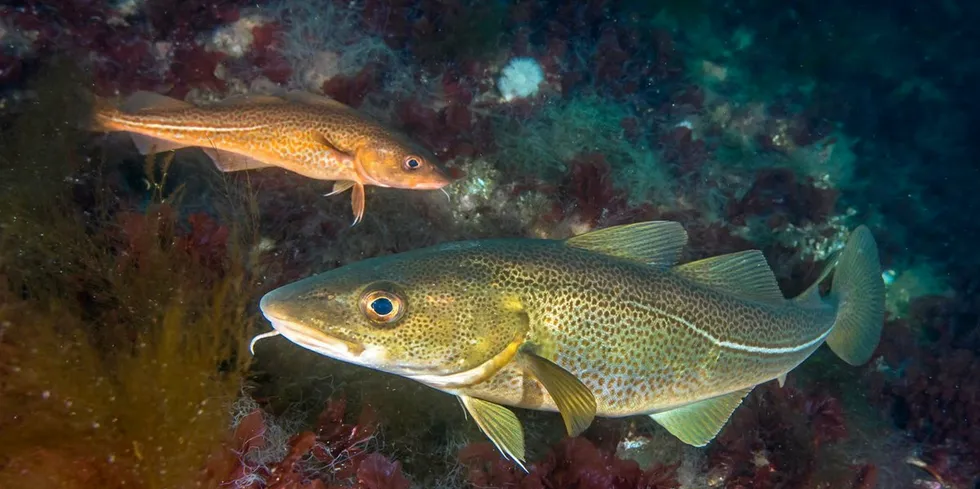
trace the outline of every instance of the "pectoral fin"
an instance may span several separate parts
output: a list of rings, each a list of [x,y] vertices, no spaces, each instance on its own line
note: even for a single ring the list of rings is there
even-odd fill
[[[325,149],[337,153],[349,155],[352,153],[344,148],[336,142],[327,134],[323,132],[314,132],[311,136],[317,144],[321,145]]]
[[[685,443],[699,447],[707,445],[717,435],[736,409],[751,390],[750,388],[702,401],[672,410],[650,415],[651,418]]]
[[[466,410],[483,432],[505,456],[513,460],[527,473],[527,469],[524,465],[525,454],[524,435],[521,424],[514,413],[508,409],[497,404],[460,394],[459,398]]]
[[[563,368],[549,360],[529,352],[524,352],[519,356],[520,361],[544,387],[555,402],[558,409],[563,418],[569,436],[577,436],[590,426],[596,414],[597,404],[594,395],[580,380]]]

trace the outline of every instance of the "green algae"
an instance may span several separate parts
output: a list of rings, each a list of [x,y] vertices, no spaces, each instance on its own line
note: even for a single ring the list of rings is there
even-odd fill
[[[151,200],[144,211],[131,211],[116,202],[103,175],[105,156],[83,146],[89,137],[83,129],[89,106],[76,88],[84,85],[84,74],[66,63],[54,63],[39,74],[32,88],[37,98],[9,127],[0,148],[0,355],[0,487],[132,487],[147,488],[216,487],[223,473],[206,465],[227,439],[233,401],[240,395],[250,360],[246,348],[250,331],[251,279],[239,233],[232,232],[218,264],[206,264],[183,243],[177,203],[152,174],[147,175]],[[156,168],[156,160],[150,159],[147,167]]]

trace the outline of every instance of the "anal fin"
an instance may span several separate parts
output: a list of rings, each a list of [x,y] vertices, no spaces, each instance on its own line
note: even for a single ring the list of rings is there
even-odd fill
[[[141,155],[145,155],[175,150],[191,146],[193,144],[168,140],[131,132],[129,134],[134,144],[137,148]]]
[[[527,469],[524,464],[525,452],[524,435],[522,425],[514,413],[501,405],[460,394],[459,398],[465,409],[474,420],[482,431],[505,456],[513,460],[527,473]]]
[[[742,402],[745,397],[753,388],[748,388],[667,411],[650,415],[651,418],[680,440],[687,444],[699,447],[707,445],[719,433],[734,411]]]
[[[543,386],[555,402],[565,424],[569,436],[578,436],[590,426],[595,416],[597,408],[596,400],[592,392],[576,377],[560,366],[544,358],[532,353],[526,352],[520,355],[519,360]]]
[[[219,150],[212,148],[202,148],[207,156],[213,161],[217,168],[223,172],[229,172],[256,169],[274,166],[251,157],[232,152]]]

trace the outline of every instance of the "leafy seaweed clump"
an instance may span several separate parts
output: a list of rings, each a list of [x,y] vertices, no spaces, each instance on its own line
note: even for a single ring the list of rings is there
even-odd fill
[[[163,185],[149,172],[148,187],[158,189],[142,210],[110,191],[103,158],[87,156],[82,143],[88,138],[77,123],[87,118],[87,103],[74,92],[82,77],[68,65],[56,64],[41,72],[34,88],[38,100],[0,136],[0,404],[0,487],[64,488],[101,487],[157,488],[216,487],[226,475],[208,469],[207,460],[229,442],[233,402],[240,394],[248,369],[249,306],[254,293],[243,231],[224,226],[201,214],[183,222],[173,195],[162,194]],[[154,169],[158,161],[148,159],[147,168]]]

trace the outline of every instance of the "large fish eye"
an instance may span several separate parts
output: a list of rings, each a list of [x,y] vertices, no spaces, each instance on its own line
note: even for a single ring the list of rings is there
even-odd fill
[[[387,290],[372,290],[365,293],[362,297],[360,303],[362,313],[373,322],[381,324],[390,324],[396,322],[403,314],[405,310],[405,304],[403,299],[399,295]]]
[[[416,170],[422,167],[422,160],[415,156],[408,156],[404,162],[404,167],[408,170]]]

